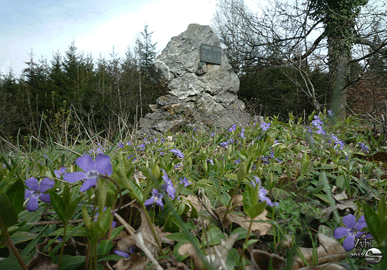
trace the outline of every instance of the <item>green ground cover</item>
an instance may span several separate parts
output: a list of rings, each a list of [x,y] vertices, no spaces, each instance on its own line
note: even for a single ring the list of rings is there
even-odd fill
[[[99,141],[97,136],[76,145],[46,144],[44,149],[27,151],[23,149],[0,155],[0,187],[1,269],[32,269],[44,264],[62,269],[173,269],[221,269],[298,269],[332,263],[338,264],[346,269],[387,269],[387,258],[376,264],[369,263],[363,256],[369,248],[376,248],[386,255],[387,217],[385,194],[387,189],[383,147],[383,136],[376,139],[370,128],[351,118],[335,123],[332,117],[324,113],[297,120],[290,114],[288,123],[266,118],[262,125],[254,123],[244,129],[235,124],[228,129],[205,132],[192,130],[172,135],[168,134],[157,138],[135,138],[122,132],[114,142]]]

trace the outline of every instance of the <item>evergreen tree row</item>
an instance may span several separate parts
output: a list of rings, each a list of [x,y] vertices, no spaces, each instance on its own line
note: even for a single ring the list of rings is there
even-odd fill
[[[151,34],[146,25],[133,49],[128,48],[124,58],[119,58],[113,48],[108,60],[101,57],[95,61],[91,56],[86,56],[78,52],[74,43],[71,44],[65,54],[55,53],[51,62],[42,60],[36,61],[32,52],[20,79],[16,79],[12,72],[0,75],[0,136],[16,143],[18,138],[25,138],[28,142],[32,138],[45,139],[54,134],[65,134],[87,138],[89,131],[111,138],[119,132],[118,118],[134,127],[139,119],[149,112],[149,104],[154,103],[159,96],[166,94],[164,85],[160,83],[160,76],[153,65],[156,55],[156,43],[152,43]],[[232,54],[232,49],[225,49],[234,71],[238,74],[240,81],[239,99],[246,101],[249,113],[267,116],[279,115],[282,121],[286,121],[289,112],[298,117],[310,114],[315,108],[313,100],[304,93],[301,74],[278,56],[269,51],[262,53],[270,55],[269,62],[281,64],[267,65],[267,61],[258,61],[248,64],[232,59],[240,59],[237,54]],[[370,104],[370,85],[355,83],[348,90],[349,97],[348,102],[350,106],[362,99],[366,99],[361,106],[377,110],[376,103],[381,101],[387,87],[386,50],[379,54],[375,54],[367,60],[366,68],[357,63],[352,63],[350,67],[351,82],[361,75],[376,83],[371,86],[374,90],[375,104]],[[324,105],[330,98],[327,91],[328,73],[305,61],[302,66],[315,89],[317,103]],[[357,112],[370,112],[370,110],[357,110]]]
[[[114,50],[110,55],[110,59],[106,60],[101,57],[95,62],[91,57],[79,53],[73,41],[64,56],[57,52],[50,63],[44,60],[36,61],[32,53],[20,79],[16,79],[11,70],[7,75],[0,74],[0,136],[11,139],[14,143],[19,132],[22,139],[31,136],[43,138],[49,134],[58,134],[66,128],[70,133],[77,134],[91,130],[95,132],[102,132],[102,135],[112,135],[105,132],[118,132],[117,118],[121,117],[132,124],[148,112],[148,104],[154,103],[157,98],[163,93],[159,83],[159,77],[152,64],[156,56],[156,46],[152,42],[148,27],[141,34],[141,38],[137,39],[135,47],[132,51],[129,47],[124,58],[119,58]],[[71,114],[73,120],[77,119],[82,122],[84,130],[73,130],[80,126],[65,120]],[[66,123],[71,125],[65,127]]]

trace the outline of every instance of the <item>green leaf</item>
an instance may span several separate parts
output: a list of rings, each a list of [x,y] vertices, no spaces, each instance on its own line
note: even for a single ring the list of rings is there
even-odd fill
[[[61,262],[61,269],[71,270],[75,269],[85,262],[86,261],[86,257],[85,256],[81,256],[79,255],[75,256],[63,255]]]
[[[227,269],[235,269],[238,262],[239,262],[240,256],[235,248],[233,248],[229,250],[227,257],[226,263]]]
[[[244,207],[248,207],[256,203],[258,203],[259,185],[255,187],[254,188],[251,184],[247,184],[249,185],[246,185],[246,189],[244,193],[243,194],[243,199]]]
[[[37,238],[37,234],[36,233],[32,233],[19,231],[20,232],[16,232],[11,235],[11,239],[12,241],[15,245],[18,244],[22,243],[35,239],[36,236]],[[6,246],[0,245],[0,249],[1,248]]]
[[[314,194],[314,196],[320,199],[326,203],[329,204],[330,202],[330,200],[328,196],[324,194],[318,193],[320,194]]]
[[[25,247],[21,253],[21,255],[26,256],[31,253],[32,253],[33,250],[35,250],[36,246],[40,241],[43,236],[46,236],[46,231],[50,226],[51,225],[46,225],[32,241]]]
[[[177,212],[180,216],[183,215],[184,212],[186,207],[185,203],[180,203],[177,209]]]
[[[78,197],[77,197],[69,203],[69,204],[65,209],[63,215],[66,221],[70,220],[74,214],[75,211],[77,206],[78,206],[78,202],[80,201],[81,197],[82,196]]]
[[[144,201],[144,193],[142,189],[133,181],[129,179],[129,180],[124,183],[125,187],[130,190],[132,195],[138,202],[143,203]]]
[[[101,255],[104,255],[108,253],[112,249],[114,245],[112,241],[110,240],[103,240],[99,243],[98,248],[99,250]]]
[[[238,185],[239,186],[245,178],[247,173],[246,165],[245,162],[241,162],[239,168],[237,175]]]
[[[86,205],[83,205],[82,210],[82,214],[85,224],[87,230],[90,231],[91,229],[91,220],[88,214],[86,207]]]
[[[21,267],[17,259],[13,253],[11,251],[10,256],[5,259],[1,261],[0,262],[0,269],[7,269],[11,270],[16,269],[21,269]],[[32,258],[33,257],[22,255],[21,256],[22,258],[25,263],[28,263]]]
[[[100,256],[102,257],[98,258],[98,262],[109,261],[118,261],[122,258],[124,257],[118,255],[112,254],[108,254],[110,255]]]
[[[226,206],[228,205],[231,199],[230,195],[227,192],[223,191],[221,193],[220,199],[223,205]]]
[[[111,225],[112,216],[111,213],[111,208],[109,207],[101,214],[103,215],[100,215],[98,220],[101,227],[104,231],[106,233],[110,227]]]
[[[88,232],[92,234],[90,235],[92,238],[93,239],[100,239],[104,237],[106,233],[105,228],[104,229],[98,221],[96,221],[91,224],[91,230]]]
[[[197,210],[190,201],[189,203],[191,206],[191,217],[192,219],[197,218],[198,218],[198,214]]]
[[[345,181],[344,177],[343,175],[339,175],[341,176],[337,177],[336,182],[337,187],[341,188],[339,189],[344,189],[345,185],[344,181]]]
[[[266,202],[264,201],[265,202],[256,203],[246,208],[246,206],[244,209],[247,215],[252,219],[256,218],[258,216],[264,211],[266,206]]]
[[[174,233],[166,235],[166,238],[170,239],[177,242],[183,242],[181,243],[188,242],[187,238],[184,232],[177,232],[175,233]]]
[[[17,223],[18,219],[18,215],[15,210],[11,201],[8,196],[4,193],[0,193],[0,222],[4,224],[7,228]]]
[[[366,223],[371,234],[380,246],[382,239],[380,239],[379,233],[381,230],[380,224],[377,213],[370,207],[367,203],[363,202],[363,207]]]
[[[301,177],[304,177],[305,175],[306,174],[311,162],[310,161],[306,153],[305,151],[304,156],[302,160],[301,161],[301,169],[300,171]],[[306,158],[304,158],[305,157],[306,155]]]
[[[64,212],[66,208],[66,205],[63,200],[54,190],[50,189],[48,192],[50,195],[51,203],[54,209],[60,220],[61,220],[66,223],[67,220],[66,220],[64,216]]]
[[[69,235],[76,237],[85,237],[87,236],[86,232],[86,228],[82,227],[82,228],[77,229],[77,227],[72,227],[68,226],[66,235],[68,236]],[[49,236],[62,236],[64,233],[64,227],[61,227],[54,231],[49,234]]]
[[[96,193],[98,205],[99,211],[100,212],[103,210],[106,205],[107,193],[107,180],[101,177],[98,177],[97,181],[99,181],[98,186],[97,190],[96,188]]]
[[[221,240],[221,239],[225,239],[225,237],[223,233],[219,228],[220,227],[213,227],[208,230],[209,231],[203,232],[202,240],[203,239],[203,244],[204,246],[220,244]]]
[[[0,193],[4,192],[5,188],[14,180],[14,176],[16,173],[17,167],[18,167],[17,165],[13,165],[13,166],[10,170],[6,175],[6,176],[0,183]]]
[[[10,186],[10,187],[6,192],[7,196],[11,199],[13,206],[17,214],[19,214],[22,210],[23,209],[24,197],[25,189],[23,181],[19,178],[15,183]]]
[[[238,177],[237,174],[225,174],[224,176],[227,178],[237,181],[238,181]]]
[[[380,222],[387,220],[386,203],[385,194],[383,194],[380,199],[379,201],[378,210],[378,217]]]
[[[237,240],[245,239],[247,236],[248,229],[247,231],[247,229],[242,227],[239,227],[237,228],[231,232],[231,235],[236,234],[238,234]],[[252,235],[252,233],[249,234]]]
[[[124,227],[125,226],[119,226],[121,227],[114,228],[112,231],[111,236],[111,240],[113,240],[123,231]]]

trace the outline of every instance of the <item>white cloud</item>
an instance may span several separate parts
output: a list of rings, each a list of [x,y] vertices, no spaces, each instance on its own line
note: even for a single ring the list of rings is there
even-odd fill
[[[114,44],[118,57],[124,57],[128,46],[133,48],[136,37],[143,30],[146,22],[149,26],[149,31],[153,31],[152,41],[157,43],[157,48],[160,53],[171,38],[186,30],[190,23],[209,24],[216,10],[216,0],[150,0],[134,6],[128,1],[128,6],[124,6],[119,11],[117,5],[113,7],[107,4],[95,10],[90,11],[84,10],[84,18],[56,17],[47,21],[29,21],[27,25],[12,26],[14,30],[0,47],[0,70],[3,74],[8,72],[11,66],[17,78],[26,66],[24,62],[29,61],[29,54],[33,48],[34,60],[47,59],[49,64],[53,54],[58,51],[64,56],[71,42],[75,41],[78,53],[91,54],[94,60],[98,59],[100,54],[107,60]],[[29,27],[28,31],[24,33],[19,31],[25,27]],[[11,59],[10,65],[4,61]],[[132,11],[125,14],[126,9]],[[51,11],[58,10],[56,6]],[[95,0],[98,5],[100,0]],[[112,14],[117,14],[115,18]]]
[[[152,41],[157,43],[158,50],[162,50],[170,39],[175,36],[186,30],[190,23],[209,24],[215,11],[216,7],[214,1],[202,0],[191,1],[173,0],[164,0],[144,5],[138,13],[128,13],[96,27],[94,31],[85,36],[75,37],[77,47],[84,48],[86,53],[89,49],[93,54],[93,58],[98,57],[97,53],[101,53],[106,58],[112,51],[112,46],[115,45],[115,50],[119,55],[123,56],[128,46],[133,48],[135,39],[139,32],[143,31],[145,23],[149,25],[149,30],[153,32]]]

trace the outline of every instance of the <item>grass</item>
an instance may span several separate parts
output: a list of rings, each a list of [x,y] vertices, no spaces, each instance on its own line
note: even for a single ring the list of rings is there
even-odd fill
[[[236,130],[210,133],[192,131],[154,138],[134,138],[125,125],[110,143],[91,132],[86,141],[77,140],[73,145],[49,141],[43,149],[22,149],[15,147],[0,157],[0,189],[10,206],[0,206],[0,224],[2,229],[0,269],[22,269],[19,260],[25,261],[27,269],[45,262],[60,265],[61,269],[126,269],[131,262],[131,267],[165,269],[167,265],[199,269],[245,269],[258,265],[259,269],[294,269],[298,267],[322,264],[321,257],[340,258],[335,261],[346,269],[385,269],[385,260],[376,265],[368,264],[364,258],[350,258],[350,253],[340,249],[343,241],[333,238],[334,229],[344,226],[341,218],[351,213],[358,219],[366,212],[366,219],[377,222],[369,228],[374,238],[371,245],[387,253],[384,231],[384,208],[380,202],[387,190],[385,167],[383,162],[370,161],[369,155],[380,151],[384,140],[376,138],[367,126],[351,117],[342,122],[334,123],[324,114],[320,114],[321,125],[312,124],[314,114],[308,117],[307,126],[301,124],[307,119],[295,120],[292,114],[288,123],[279,122],[276,118],[264,120],[271,125],[268,129],[253,124],[243,130],[237,126]],[[83,181],[68,183],[53,172],[65,166],[67,173],[82,171],[74,161],[85,153],[95,158],[100,152],[111,157],[112,175],[99,177],[97,186],[85,192],[78,191]],[[50,192],[51,203],[39,202],[39,208],[33,212],[27,211],[24,199],[25,180],[32,177],[53,179],[56,183]],[[159,192],[155,200],[162,198],[163,208],[155,204],[146,206],[154,188]],[[264,200],[259,186],[252,187],[257,176],[267,192]],[[328,249],[319,234],[327,236],[333,241]],[[124,259],[113,250],[120,250],[131,255],[128,259]],[[382,216],[380,223],[365,204]],[[181,150],[185,157],[178,157],[171,149]],[[9,251],[11,240],[18,256]],[[370,151],[363,150],[358,143],[364,143]],[[326,255],[321,254],[321,245],[325,245]],[[169,178],[172,184],[168,190],[165,185]],[[181,182],[185,177],[190,184],[186,186]],[[8,217],[17,217],[13,223]],[[112,229],[112,221],[117,223]],[[367,250],[355,250],[363,253]]]

